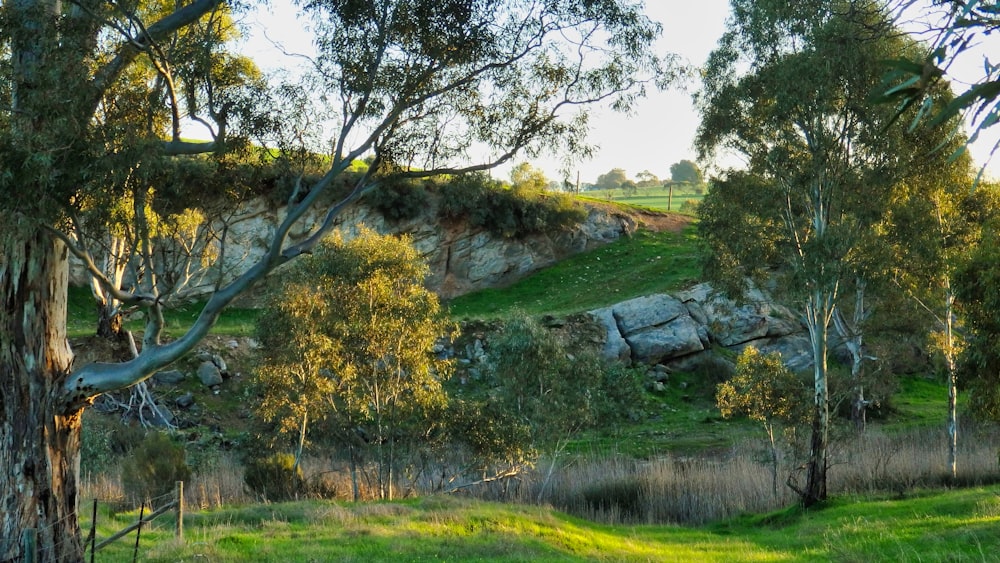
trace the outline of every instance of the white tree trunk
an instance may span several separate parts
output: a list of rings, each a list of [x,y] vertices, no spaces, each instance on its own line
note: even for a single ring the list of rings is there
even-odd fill
[[[953,308],[955,297],[950,285],[950,280],[946,279],[946,292],[944,321],[945,335],[945,358],[948,382],[948,413],[947,428],[949,449],[948,454],[948,466],[952,480],[957,478],[958,429],[957,420],[957,373],[954,356],[953,327]]]
[[[809,298],[806,307],[806,323],[809,331],[814,363],[814,397],[809,461],[807,467],[807,478],[806,489],[802,491],[803,503],[808,506],[826,499],[827,493],[827,483],[826,472],[828,464],[827,458],[829,438],[829,403],[827,367],[828,327],[833,308],[833,301],[836,295],[816,289]]]

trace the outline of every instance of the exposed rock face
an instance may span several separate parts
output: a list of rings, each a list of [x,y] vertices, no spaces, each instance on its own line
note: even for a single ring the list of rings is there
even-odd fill
[[[521,238],[505,238],[461,222],[441,223],[437,218],[436,203],[432,202],[423,214],[415,219],[399,222],[388,220],[376,210],[362,204],[350,205],[336,218],[335,225],[347,239],[357,236],[362,227],[384,234],[407,234],[427,261],[431,272],[425,285],[446,299],[484,288],[502,286],[576,253],[613,241],[637,228],[635,220],[624,214],[613,213],[597,207],[590,208],[586,221],[579,225],[553,233],[532,235]],[[253,261],[259,258],[286,212],[284,207],[272,208],[261,198],[241,206],[226,222],[226,249],[222,259],[205,270],[193,272],[189,293],[195,295],[211,292],[220,268],[225,278],[239,274]],[[314,209],[307,213],[288,234],[290,243],[301,241],[322,221],[325,209]],[[76,262],[73,271],[73,283],[86,284],[86,274]]]
[[[803,369],[811,365],[809,341],[802,324],[790,310],[771,301],[766,294],[756,289],[747,294],[745,303],[739,305],[713,290],[708,284],[700,284],[674,296],[663,294],[641,297],[589,312],[607,331],[603,355],[610,359],[621,359],[650,365],[661,364],[687,370],[705,357],[703,353],[714,344],[738,351],[751,344],[764,352],[778,351],[791,369]]]

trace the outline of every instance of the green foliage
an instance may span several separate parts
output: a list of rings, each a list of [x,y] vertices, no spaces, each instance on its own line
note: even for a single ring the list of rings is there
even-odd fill
[[[587,350],[570,350],[558,335],[531,318],[521,315],[506,321],[502,332],[488,341],[489,363],[487,373],[489,384],[495,388],[494,400],[530,427],[533,446],[543,451],[552,448],[582,430],[628,416],[642,395],[635,374],[630,372],[614,372],[608,375],[608,368],[595,352]]]
[[[727,418],[737,415],[744,415],[753,420],[769,426],[777,422],[793,425],[806,419],[808,411],[808,393],[803,381],[785,367],[779,353],[761,354],[755,347],[747,346],[738,358],[734,376],[727,381],[718,385],[717,394],[717,403],[723,417]]]
[[[705,181],[701,170],[696,163],[689,160],[682,160],[670,166],[671,180],[674,182],[687,183],[699,185]]]
[[[531,427],[522,419],[501,404],[490,399],[461,398],[450,400],[446,413],[447,427],[450,449],[460,445],[466,447],[472,458],[472,469],[486,475],[492,467],[508,468],[524,466],[531,463],[537,456],[537,452],[532,448]]]
[[[983,234],[983,241],[955,274],[954,287],[967,329],[966,346],[959,358],[960,383],[971,391],[970,406],[978,415],[994,420],[1000,420],[1000,332],[1000,318],[996,315],[1000,307],[1000,237],[994,227]]]
[[[174,490],[176,481],[187,481],[192,473],[186,462],[186,451],[183,445],[176,444],[168,434],[160,432],[151,432],[132,452],[122,465],[122,485],[126,495],[132,502],[141,502],[163,496]]]
[[[619,168],[615,168],[607,173],[599,175],[595,184],[598,189],[605,190],[613,190],[621,188],[622,186],[628,179],[624,169]]]
[[[407,238],[384,237],[363,229],[358,237],[346,242],[338,233],[324,241],[311,256],[297,262],[274,278],[267,300],[267,312],[260,317],[257,331],[261,344],[261,358],[254,378],[262,398],[257,411],[264,420],[275,423],[281,432],[298,434],[297,443],[305,442],[308,422],[322,422],[324,439],[360,447],[377,457],[387,480],[406,447],[414,445],[439,423],[430,415],[447,402],[441,383],[450,373],[450,362],[437,359],[432,351],[437,339],[449,332],[449,325],[444,321],[436,296],[422,285],[428,268]],[[388,488],[389,480],[379,483]]]
[[[406,220],[416,218],[427,209],[430,197],[426,188],[419,181],[404,179],[390,179],[380,184],[365,195],[365,201],[370,204],[386,217],[392,220]]]
[[[276,453],[269,456],[251,458],[245,462],[244,482],[248,490],[262,500],[275,502],[296,499],[304,492],[304,481],[301,467],[296,464],[295,457],[289,454]]]
[[[127,455],[143,442],[145,433],[142,427],[122,424],[116,417],[105,416],[88,410],[83,416],[83,425],[81,433],[81,471],[85,474],[96,474],[105,470],[117,460]]]
[[[686,199],[680,204],[679,211],[682,213],[693,215],[697,215],[699,211],[700,202],[694,199]]]
[[[441,195],[440,216],[446,219],[467,219],[471,225],[484,228],[497,235],[512,238],[522,237],[533,234],[552,232],[577,224],[586,219],[586,210],[566,194],[547,194],[540,191],[515,187],[510,188],[482,173],[460,175],[441,185],[439,191]]]
[[[528,163],[524,162],[516,166],[511,170],[510,177],[512,187],[518,190],[522,190],[528,192],[537,192],[545,190],[549,182],[545,176],[543,171],[534,167]]]

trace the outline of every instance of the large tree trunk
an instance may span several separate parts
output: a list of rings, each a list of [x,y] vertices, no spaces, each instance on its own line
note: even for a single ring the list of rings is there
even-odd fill
[[[33,529],[37,532],[38,562],[82,561],[83,555],[77,512],[77,494],[80,454],[81,408],[66,409],[64,382],[71,368],[72,356],[65,334],[68,269],[67,252],[64,246],[39,227],[15,221],[6,225],[0,243],[0,293],[5,301],[0,311],[0,407],[4,419],[0,423],[0,487],[0,561],[24,561],[21,542],[25,530]]]
[[[810,455],[807,465],[807,480],[805,489],[800,492],[803,505],[809,507],[827,498],[827,488],[829,409],[827,365],[828,324],[832,315],[835,296],[816,289],[810,298],[806,308],[806,319],[812,346],[814,365],[814,400],[811,432]]]

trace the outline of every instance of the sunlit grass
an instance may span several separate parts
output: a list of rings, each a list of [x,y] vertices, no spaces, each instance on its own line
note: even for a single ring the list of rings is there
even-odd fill
[[[656,526],[607,526],[578,519],[545,508],[487,503],[455,497],[431,497],[394,503],[350,504],[316,501],[241,507],[193,513],[186,518],[184,544],[176,542],[170,520],[157,521],[142,534],[139,560],[156,562],[199,560],[219,562],[394,561],[740,561],[981,561],[994,559],[1000,548],[1000,486],[941,492],[922,492],[905,499],[838,497],[817,509],[807,511],[794,507],[763,515],[749,515],[702,527]],[[134,534],[98,552],[99,562],[131,561]],[[121,514],[99,526],[99,537],[135,519],[136,513]]]
[[[93,336],[96,332],[96,303],[88,288],[82,287],[71,287],[69,291],[67,331],[69,337],[74,338]],[[257,317],[260,313],[258,309],[241,307],[229,307],[223,313],[210,331],[210,334],[238,336],[246,336],[252,334]],[[188,330],[202,310],[205,301],[195,301],[164,310],[165,321],[164,334],[169,337],[178,337]],[[141,331],[144,327],[144,321],[133,319],[126,322],[125,328],[134,331]]]
[[[609,305],[635,297],[660,292],[675,291],[695,282],[700,274],[699,260],[695,228],[689,225],[682,233],[641,231],[597,249],[576,255],[535,273],[506,288],[482,290],[453,299],[447,304],[454,319],[504,317],[512,311],[519,310],[531,315],[551,314],[558,315],[580,312]]]

